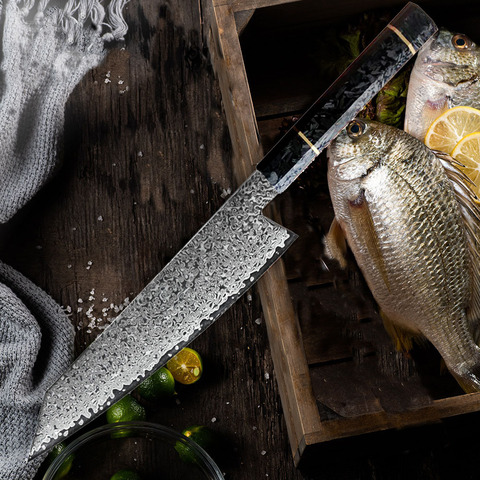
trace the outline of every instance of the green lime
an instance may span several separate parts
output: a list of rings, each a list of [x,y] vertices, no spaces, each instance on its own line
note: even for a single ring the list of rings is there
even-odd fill
[[[137,393],[143,398],[151,401],[166,397],[169,397],[175,394],[175,381],[171,372],[166,367],[162,367],[142,382],[137,388]]]
[[[207,453],[212,454],[215,444],[215,435],[213,431],[205,426],[199,425],[195,425],[187,428],[182,431],[182,434],[192,440],[198,445],[204,449]],[[185,443],[180,441],[176,441],[175,449],[178,453],[182,461],[189,463],[197,463],[197,454]]]
[[[144,407],[139,404],[131,395],[127,395],[113,405],[107,410],[106,417],[108,423],[113,423],[131,421],[144,421],[146,418],[146,413]]]
[[[117,472],[109,479],[112,480],[141,480],[141,478],[139,474],[133,471],[129,470],[121,470]]]
[[[200,379],[203,371],[203,362],[198,352],[190,348],[186,347],[173,357],[167,362],[167,367],[173,375],[174,379],[180,383],[188,385],[194,383]]]
[[[68,474],[71,469],[74,458],[74,454],[70,454],[63,462],[62,465],[58,468],[55,476],[55,480],[59,480],[63,478]],[[49,454],[47,458],[48,464],[51,464],[63,451],[66,447],[65,443],[61,442],[55,446]]]

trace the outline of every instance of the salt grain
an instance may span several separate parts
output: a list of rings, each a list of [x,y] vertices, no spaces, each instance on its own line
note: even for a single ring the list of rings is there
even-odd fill
[[[267,452],[264,450],[263,450],[260,452],[262,456],[266,455]]]
[[[263,322],[262,321],[261,318],[257,318],[255,321],[256,324],[259,325]]]
[[[99,221],[103,221],[103,219],[104,221],[103,216],[99,215],[101,216],[98,216],[97,220]]]
[[[211,422],[214,423],[217,421],[216,417],[212,417]]]

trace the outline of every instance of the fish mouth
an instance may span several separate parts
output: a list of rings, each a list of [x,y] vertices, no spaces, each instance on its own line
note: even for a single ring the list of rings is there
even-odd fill
[[[332,153],[329,148],[327,151],[327,160],[330,165],[334,167],[347,164],[355,160],[357,158],[356,157],[352,155],[348,156],[344,156]]]
[[[424,75],[431,80],[449,85],[455,87],[464,84],[471,84],[478,81],[478,75],[472,71],[472,65],[459,65],[451,62],[439,61],[427,61],[425,63]],[[451,70],[449,72],[445,70]]]

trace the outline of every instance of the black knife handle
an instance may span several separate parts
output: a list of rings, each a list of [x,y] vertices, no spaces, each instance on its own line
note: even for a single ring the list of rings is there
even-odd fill
[[[399,13],[366,48],[361,54],[308,110],[267,154],[256,168],[266,177],[278,193],[284,191],[337,135],[401,68],[408,62],[424,43],[436,33],[437,27],[430,17],[414,3],[409,3]]]

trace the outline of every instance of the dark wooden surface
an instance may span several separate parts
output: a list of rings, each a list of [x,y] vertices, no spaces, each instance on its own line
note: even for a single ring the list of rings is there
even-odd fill
[[[115,316],[115,310],[128,298],[132,299],[174,255],[224,201],[226,193],[234,190],[228,129],[222,112],[220,93],[201,36],[201,13],[196,1],[143,1],[131,1],[125,10],[129,29],[125,49],[114,49],[103,64],[88,74],[70,97],[66,110],[63,163],[57,175],[11,223],[1,229],[1,258],[42,287],[71,312],[71,320],[77,328],[76,349],[79,353],[101,330],[97,327]],[[228,460],[220,463],[228,478],[295,478],[264,324],[257,295],[252,290],[192,345],[205,359],[205,376],[198,385],[178,390],[177,400],[149,409],[149,419],[180,431],[190,424],[205,424],[217,431],[230,444]]]
[[[76,349],[79,354],[117,313],[126,298],[132,299],[214,212],[235,187],[232,172],[230,143],[218,88],[201,35],[202,14],[196,1],[174,0],[134,0],[125,9],[129,28],[125,49],[113,49],[105,63],[88,74],[67,102],[63,163],[57,175],[15,219],[0,229],[0,257],[41,286],[71,313],[71,319],[77,330]],[[476,478],[478,417],[471,416],[386,437],[380,435],[370,443],[360,439],[325,447],[312,460],[313,467],[294,469],[258,296],[254,288],[192,345],[204,356],[205,376],[197,385],[178,389],[178,398],[148,409],[149,419],[180,430],[189,424],[209,424],[225,441],[225,455],[219,462],[228,479],[347,479]]]

